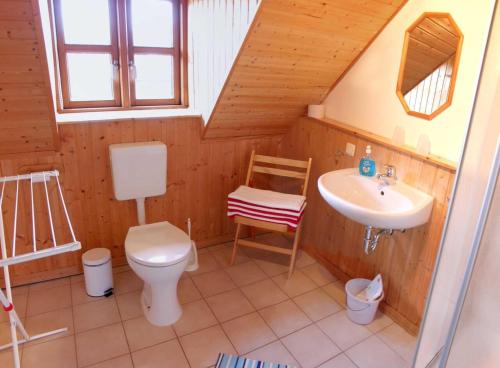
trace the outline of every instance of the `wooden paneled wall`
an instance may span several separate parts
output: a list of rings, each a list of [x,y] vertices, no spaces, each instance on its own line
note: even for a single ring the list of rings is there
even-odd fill
[[[205,130],[205,137],[210,138],[219,137],[246,136],[284,133],[295,120],[304,114],[307,105],[320,103],[334,85],[390,20],[406,2],[406,0],[385,1],[373,0],[362,1],[346,0],[296,0],[292,2],[285,0],[264,0],[260,6],[252,26],[226,82]]]
[[[377,273],[382,273],[385,289],[384,310],[412,333],[416,333],[421,319],[439,245],[450,193],[452,188],[454,177],[454,170],[431,162],[412,157],[407,153],[362,138],[357,135],[313,119],[301,118],[284,137],[280,154],[287,157],[298,158],[312,157],[311,184],[308,191],[308,203],[303,234],[302,246],[327,265],[332,272],[345,281],[350,278],[357,277],[373,278]],[[317,179],[323,173],[344,168],[356,167],[368,144],[372,144],[373,154],[377,165],[392,164],[397,168],[397,174],[399,179],[432,195],[435,199],[431,218],[427,224],[390,237],[384,237],[373,254],[365,255],[362,244],[363,234],[363,226],[346,218],[335,211],[322,199],[317,188]],[[345,151],[347,142],[357,145],[355,157],[345,156]]]
[[[53,109],[47,71],[45,53],[41,36],[41,31],[38,14],[38,7],[28,0],[0,0],[0,156],[6,154],[41,151],[50,151],[55,149],[57,144],[56,125],[54,121]]]
[[[149,141],[154,140],[165,142],[168,148],[167,191],[165,195],[145,200],[148,222],[167,220],[182,228],[186,228],[185,222],[189,216],[193,222],[193,238],[198,241],[199,246],[230,240],[234,235],[233,225],[226,215],[226,199],[228,193],[244,182],[251,149],[266,154],[276,154],[282,137],[273,137],[258,139],[242,139],[223,141],[201,141],[202,120],[198,118],[176,118],[171,119],[131,120],[60,125],[61,149],[57,154],[37,157],[0,160],[0,176],[37,170],[56,169],[60,171],[66,199],[78,239],[82,242],[83,250],[95,247],[106,247],[111,249],[115,266],[125,262],[123,242],[128,228],[137,223],[136,206],[134,201],[116,201],[113,194],[108,147],[112,143]],[[80,252],[53,257],[13,267],[12,275],[16,284],[74,274],[80,271]],[[18,234],[18,246],[30,241],[30,228],[21,224]],[[47,244],[49,235],[47,231],[37,231],[39,242]],[[4,208],[5,218],[12,218],[12,213]],[[7,201],[12,202],[12,191]],[[9,230],[12,222],[7,221]]]
[[[201,112],[205,122],[207,122],[224,83],[245,37],[261,0],[189,0],[188,4],[189,28],[189,50],[190,72],[189,76],[190,84],[190,96],[191,104],[196,110]]]

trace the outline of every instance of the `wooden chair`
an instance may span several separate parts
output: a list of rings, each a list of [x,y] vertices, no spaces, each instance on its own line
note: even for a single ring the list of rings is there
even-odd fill
[[[254,248],[287,255],[291,256],[288,277],[289,279],[293,272],[302,228],[303,216],[295,231],[289,231],[288,225],[284,224],[279,224],[235,215],[234,220],[237,225],[232,255],[230,264],[234,264],[239,246]],[[310,157],[307,161],[302,161],[276,157],[271,156],[257,155],[252,151],[245,185],[249,186],[254,173],[259,173],[299,179],[303,181],[302,190],[302,195],[306,196],[312,160]],[[289,249],[239,238],[242,225],[250,226],[252,233],[252,238],[256,228],[268,230],[280,233],[292,233],[294,236],[292,249]],[[276,166],[286,167],[286,169],[259,165],[258,163]]]

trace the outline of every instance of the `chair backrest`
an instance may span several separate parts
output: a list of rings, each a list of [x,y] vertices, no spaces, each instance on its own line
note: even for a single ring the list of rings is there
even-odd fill
[[[254,172],[255,173],[259,173],[292,178],[304,180],[303,186],[302,195],[306,195],[309,179],[312,160],[310,157],[307,161],[305,161],[283,158],[271,156],[257,155],[253,149],[251,156],[247,176],[246,185],[249,185]],[[279,168],[259,165],[259,163],[268,164],[276,166],[281,166],[286,168]]]

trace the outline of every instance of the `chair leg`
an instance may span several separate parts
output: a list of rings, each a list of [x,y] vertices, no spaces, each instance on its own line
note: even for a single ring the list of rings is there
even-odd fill
[[[235,237],[234,241],[232,254],[230,262],[230,265],[233,265],[236,259],[237,252],[238,248],[238,241],[241,229],[242,224],[238,224],[236,230]]]
[[[294,239],[291,257],[289,268],[288,277],[288,279],[290,279],[293,273],[295,266],[296,259],[298,248],[298,247],[300,240],[302,224],[301,222],[296,230],[296,231]]]

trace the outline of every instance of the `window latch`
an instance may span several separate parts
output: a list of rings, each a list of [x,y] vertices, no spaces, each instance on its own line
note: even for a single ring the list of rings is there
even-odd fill
[[[131,60],[128,62],[129,70],[129,78],[135,80],[136,78],[136,68],[135,64],[133,60]]]
[[[119,66],[120,68],[119,62],[118,60],[114,60],[113,63],[113,77],[116,82],[119,78]]]

